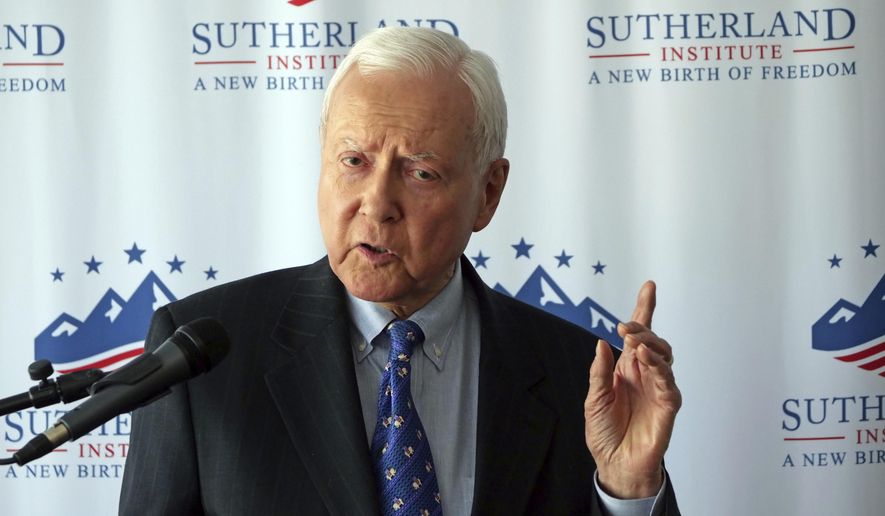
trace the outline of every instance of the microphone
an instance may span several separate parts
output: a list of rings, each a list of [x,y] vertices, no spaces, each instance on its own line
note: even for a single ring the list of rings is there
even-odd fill
[[[66,441],[72,441],[84,435],[113,417],[150,403],[169,393],[171,386],[208,371],[227,355],[230,345],[229,337],[221,324],[213,318],[201,318],[181,326],[153,352],[143,354],[126,365],[108,375],[93,385],[90,398],[60,418],[53,426],[34,438],[13,455],[13,460],[20,466],[45,455]]]
[[[68,403],[78,400],[87,396],[92,385],[104,377],[105,373],[99,369],[89,369],[61,375],[54,379],[48,379],[53,372],[52,364],[47,360],[43,359],[31,364],[28,370],[32,380],[39,381],[38,385],[23,393],[0,400],[0,416],[31,407],[40,408],[60,402]]]

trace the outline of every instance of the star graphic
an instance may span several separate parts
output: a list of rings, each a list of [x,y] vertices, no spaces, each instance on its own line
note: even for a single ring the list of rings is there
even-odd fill
[[[103,262],[96,261],[96,260],[93,254],[89,262],[84,261],[83,263],[88,266],[87,273],[88,274],[93,271],[100,275],[99,267]]]
[[[59,270],[58,266],[55,271],[50,273],[53,277],[53,282],[58,281],[63,281],[62,277],[65,273]]]
[[[564,265],[570,268],[570,261],[573,257],[573,255],[567,255],[563,248],[561,255],[557,256],[553,256],[559,261],[557,268],[558,268]]]
[[[170,265],[170,274],[176,271],[182,274],[182,265],[186,262],[178,258],[176,253],[172,261],[165,262]]]
[[[604,268],[608,265],[602,264],[601,263],[598,259],[597,264],[593,265],[592,266],[594,270],[594,275],[599,274],[604,274]]]
[[[477,256],[471,258],[475,262],[474,266],[477,268],[481,267],[488,268],[486,262],[491,258],[488,256],[484,256],[481,250],[480,250]]]
[[[525,256],[526,258],[530,258],[529,251],[534,245],[532,244],[527,244],[523,238],[521,238],[519,243],[511,246],[516,250],[516,254],[515,258],[519,258],[521,256]]]
[[[864,259],[871,255],[874,257],[877,257],[876,250],[880,245],[873,244],[872,240],[869,238],[867,246],[860,246],[865,252]]]
[[[206,275],[206,280],[213,279],[213,280],[217,279],[215,275],[219,272],[218,270],[214,270],[212,266],[210,265],[209,269],[205,271],[203,271]]]
[[[835,255],[834,253],[833,258],[827,260],[831,263],[830,269],[831,267],[831,269],[835,267],[841,268],[840,263],[842,260],[842,258],[838,258],[836,254]]]
[[[145,249],[139,249],[134,241],[131,249],[127,250],[124,249],[124,251],[128,256],[128,263],[132,263],[134,261],[141,263],[143,263],[141,258],[145,251]]]

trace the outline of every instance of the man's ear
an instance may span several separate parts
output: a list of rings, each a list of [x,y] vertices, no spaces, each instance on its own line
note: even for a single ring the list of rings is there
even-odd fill
[[[473,229],[474,232],[480,231],[490,223],[500,201],[509,173],[509,161],[504,158],[499,158],[491,163],[481,179],[483,189],[480,201],[481,203]]]

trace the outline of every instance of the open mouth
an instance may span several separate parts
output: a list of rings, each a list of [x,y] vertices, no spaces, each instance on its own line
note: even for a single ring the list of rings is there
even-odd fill
[[[383,254],[390,253],[390,250],[386,248],[373,246],[367,243],[363,243],[359,245],[362,248],[377,254]]]

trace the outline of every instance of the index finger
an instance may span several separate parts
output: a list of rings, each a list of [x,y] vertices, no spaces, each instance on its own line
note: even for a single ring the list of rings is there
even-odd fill
[[[630,320],[640,323],[650,329],[652,324],[652,318],[656,303],[656,286],[654,282],[649,280],[644,283],[640,289],[637,299],[636,306]]]

